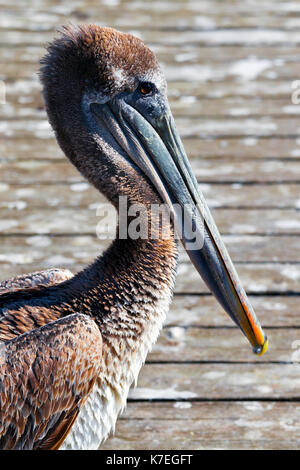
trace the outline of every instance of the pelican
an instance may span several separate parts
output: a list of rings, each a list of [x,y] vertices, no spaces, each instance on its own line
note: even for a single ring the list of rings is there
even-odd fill
[[[126,197],[129,205],[140,204],[147,210],[141,212],[141,221],[148,227],[151,207],[163,204],[170,210],[169,237],[162,236],[163,224],[157,224],[149,237],[120,237],[122,225],[119,221],[116,237],[107,250],[85,269],[73,275],[66,270],[53,269],[14,278],[0,283],[0,449],[96,449],[113,432],[118,415],[125,407],[130,386],[134,383],[150,349],[158,337],[171,302],[175,280],[179,238],[194,265],[213,294],[247,338],[256,354],[263,354],[267,348],[267,339],[248,300],[195,179],[173,120],[168,102],[165,77],[153,53],[138,37],[95,25],[70,25],[61,28],[59,35],[49,44],[47,52],[41,63],[40,75],[48,118],[61,149],[83,176],[103,194],[118,211],[120,197]],[[185,217],[180,217],[175,207],[190,208]],[[202,244],[196,247],[191,239],[202,233]]]

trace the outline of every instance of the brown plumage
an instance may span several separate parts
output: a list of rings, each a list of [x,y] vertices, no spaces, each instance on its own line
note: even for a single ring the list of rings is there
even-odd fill
[[[128,392],[160,331],[173,294],[177,261],[177,242],[174,236],[174,228],[185,228],[186,221],[174,215],[173,203],[177,201],[181,208],[191,204],[192,210],[188,215],[191,225],[204,231],[203,244],[196,249],[190,249],[187,244],[191,235],[181,234],[182,241],[193,262],[214,294],[257,349],[261,348],[265,338],[241,287],[193,176],[173,121],[166,94],[166,82],[154,55],[137,37],[98,26],[66,26],[49,46],[40,73],[47,113],[59,144],[68,158],[87,179],[118,209],[121,196],[127,198],[128,206],[141,203],[146,210],[140,213],[140,224],[153,232],[145,237],[122,237],[118,228],[116,238],[107,250],[88,267],[75,275],[55,269],[11,279],[0,284],[0,382],[0,448],[15,449],[97,448],[113,429],[118,415],[125,406]],[[166,202],[172,216],[171,220],[153,226],[150,219],[151,208]],[[134,216],[128,216],[125,229],[129,228]],[[204,224],[200,225],[197,210],[203,216]]]
[[[55,285],[66,280],[70,279],[73,275],[70,271],[66,269],[61,269],[53,268],[48,270],[32,273],[29,275],[20,275],[10,279],[0,282],[0,295],[8,294],[13,292],[22,291],[26,290],[28,292],[31,290],[38,289],[52,285]]]
[[[74,314],[22,335],[15,340],[10,341],[0,346],[0,400],[1,404],[0,423],[0,449],[54,449],[59,448],[73,423],[83,403],[99,374],[102,348],[101,334],[95,323],[86,315]],[[68,367],[73,362],[73,368]]]
[[[176,245],[174,240],[158,241],[141,240],[116,240],[103,256],[74,277],[68,271],[55,269],[11,279],[0,283],[0,340],[5,342],[5,359],[0,372],[1,381],[0,410],[0,448],[58,448],[64,440],[97,376],[106,381],[110,371],[105,370],[113,357],[126,362],[130,354],[125,350],[129,343],[131,348],[135,338],[142,335],[148,315],[138,320],[138,313],[158,303],[160,296],[155,294],[161,283],[166,283],[171,296],[176,258]],[[50,44],[48,53],[42,61],[41,78],[44,85],[44,95],[50,122],[65,153],[86,177],[115,203],[119,193],[128,195],[132,201],[144,201],[148,204],[159,201],[157,194],[137,169],[120,160],[119,166],[108,160],[99,161],[94,144],[78,121],[80,96],[85,88],[111,94],[136,85],[130,78],[156,64],[154,56],[139,39],[110,29],[89,25],[62,28],[60,36]],[[100,329],[97,339],[94,330],[88,334],[86,325],[88,320],[82,314],[88,315],[91,323],[99,326],[105,343],[104,352],[101,347]],[[123,82],[115,83],[113,63],[128,73]],[[123,311],[122,331],[117,331],[109,314],[117,318],[119,308]],[[75,374],[82,373],[82,382],[73,382]],[[41,367],[36,369],[33,383],[32,368],[37,362]],[[68,131],[72,128],[73,141],[69,139]],[[71,386],[67,390],[63,386],[66,382]],[[56,395],[51,395],[52,386],[56,391]],[[66,116],[71,120],[65,125]],[[106,436],[100,436],[99,443]],[[47,334],[46,349],[44,343]]]

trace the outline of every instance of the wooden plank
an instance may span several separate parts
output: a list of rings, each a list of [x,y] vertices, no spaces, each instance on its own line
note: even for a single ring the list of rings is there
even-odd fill
[[[99,204],[106,202],[105,198],[95,189],[85,182],[77,184],[59,183],[57,184],[37,183],[30,185],[26,185],[17,182],[13,184],[0,183],[0,191],[1,197],[0,204],[0,208],[17,209],[22,210],[27,209],[31,211],[38,209],[43,210],[50,207],[57,208],[75,208],[79,211],[88,209],[95,212]],[[280,209],[298,209],[300,205],[299,191],[300,189],[299,184],[283,184],[283,183],[271,185],[261,184],[243,184],[239,183],[227,184],[200,184],[200,188],[203,193],[210,208],[251,209]],[[290,219],[298,216],[291,212]],[[14,212],[11,212],[10,218],[14,216]],[[20,213],[17,218],[21,217]]]
[[[274,262],[289,263],[296,263],[300,262],[300,255],[298,254],[299,240],[300,236],[277,236],[237,235],[229,236],[223,235],[222,237],[228,249],[233,260],[237,262],[268,263]],[[49,234],[66,234],[70,233],[70,224],[72,224],[73,233],[69,236],[52,238],[53,250],[55,250],[56,242],[59,247],[60,242],[68,246],[68,238],[73,239],[75,233],[77,241],[74,241],[74,248],[76,253],[76,243],[81,246],[90,244],[95,247],[87,251],[91,256],[96,256],[96,250],[101,250],[107,247],[111,242],[115,234],[116,222],[111,227],[103,236],[109,236],[109,240],[98,240],[96,237],[96,228],[100,232],[97,222],[91,226],[84,224],[85,220],[75,213],[73,220],[63,212],[53,219],[45,218],[43,222],[39,223],[33,213],[29,218],[27,234]],[[22,221],[16,224],[14,219],[3,218],[0,223],[0,227],[8,227],[0,232],[2,236],[9,233],[16,234],[19,230],[25,236],[17,238],[18,244],[23,250],[28,240]],[[2,243],[3,249],[11,250],[16,242],[16,237],[2,237]],[[188,256],[180,246],[180,253],[182,262],[190,261]],[[87,231],[85,232],[93,235],[86,238],[80,234],[83,233],[82,226]],[[44,244],[49,243],[49,237],[44,235]],[[39,239],[42,245],[43,241]]]
[[[64,160],[55,162],[41,161],[33,160],[9,163],[0,163],[0,170],[1,172],[0,181],[10,183],[14,181],[22,181],[27,184],[33,184],[34,182],[63,182],[68,181],[69,183],[82,182],[83,178],[78,172],[73,165],[71,165],[65,158]]]
[[[66,237],[53,238],[39,235],[37,231],[35,236],[29,236],[24,239],[17,237],[7,237],[1,238],[1,248],[0,263],[10,263],[22,266],[24,269],[27,264],[27,270],[31,265],[42,264],[52,267],[56,264],[63,264],[71,266],[77,263],[83,264],[87,264],[95,258],[97,253],[102,252],[110,242],[109,240],[101,241],[92,236]],[[41,233],[44,230],[42,226]]]
[[[130,400],[124,412],[119,418],[119,422],[127,420],[136,421],[146,419],[159,420],[163,417],[169,420],[188,422],[205,420],[209,426],[208,420],[214,421],[217,416],[222,421],[232,420],[238,426],[238,421],[241,419],[249,420],[249,425],[254,423],[256,420],[260,421],[266,418],[266,424],[274,419],[278,416],[277,426],[284,422],[293,409],[295,413],[295,421],[298,420],[298,416],[300,412],[300,407],[299,403],[272,400],[268,401],[229,401],[207,401],[203,402],[194,400],[179,400],[174,400],[159,402],[138,401]],[[220,439],[223,432],[222,426],[215,432],[220,433]],[[244,426],[248,427],[246,421]],[[261,434],[256,437],[263,437]],[[261,428],[258,424],[256,428]],[[292,432],[292,426],[289,430]]]
[[[36,247],[47,247],[47,251],[52,250],[66,257],[69,252],[74,250],[73,258],[76,259],[76,251],[81,247],[87,256],[94,257],[101,250],[105,249],[112,241],[115,235],[116,224],[111,223],[110,227],[98,235],[101,239],[96,237],[96,228],[100,233],[100,228],[96,227],[97,221],[93,226],[84,225],[85,220],[75,213],[72,219],[66,212],[62,211],[59,217],[54,219],[45,218],[41,224],[34,213],[28,217],[27,226],[21,221],[16,224],[16,219],[2,218],[0,223],[1,231],[1,252],[21,252],[30,248],[34,251]],[[249,261],[253,263],[270,263],[274,262],[289,263],[300,263],[300,256],[297,252],[297,247],[299,243],[299,236],[289,236],[223,235],[222,237],[234,261],[241,263],[245,263]],[[180,244],[179,250],[181,262],[185,263],[190,260]],[[24,231],[24,226],[29,229]]]
[[[265,117],[249,118],[242,116],[235,117],[231,116],[226,118],[207,118],[199,117],[199,119],[195,119],[187,117],[181,117],[176,119],[176,125],[182,137],[203,137],[208,138],[237,136],[242,137],[252,136],[271,137],[275,135],[280,136],[291,136],[296,137],[298,132],[297,122],[294,119],[283,116],[274,118]],[[28,138],[35,137],[47,139],[53,135],[49,123],[45,120],[28,120],[24,121],[14,120],[0,122],[0,131],[7,137]]]
[[[230,234],[234,235],[247,234],[254,235],[258,233],[261,234],[276,234],[283,233],[298,234],[299,232],[297,211],[288,209],[286,210],[273,210],[263,209],[258,211],[254,209],[232,209],[224,210],[215,208],[211,211],[222,234]],[[231,239],[233,243],[235,243],[235,239]]]
[[[228,161],[221,158],[212,160],[191,160],[191,164],[196,177],[199,181],[224,183],[227,182],[274,182],[276,181],[280,183],[287,181],[292,182],[299,181],[299,175],[298,173],[300,166],[298,161],[291,161],[267,160],[262,162],[246,160],[247,161]]]
[[[241,264],[235,261],[235,265],[242,283],[247,292],[262,294],[271,293],[293,293],[298,294],[300,290],[300,264],[270,263],[253,263],[249,261],[247,264]],[[189,263],[182,263],[178,269],[178,275],[175,290],[175,292],[183,294],[188,293],[194,293],[207,292],[206,288],[203,284],[197,272],[193,269]]]
[[[255,30],[255,34],[250,34],[254,31],[250,28],[234,29],[221,28],[212,30],[189,31],[183,30],[178,35],[178,31],[169,31],[161,30],[158,35],[156,31],[138,30],[129,31],[138,36],[147,43],[170,45],[175,46],[189,44],[194,44],[206,46],[222,44],[224,46],[238,46],[249,45],[253,47],[255,45],[285,45],[289,44],[296,45],[300,44],[300,33],[296,30],[288,31],[290,30],[275,29],[269,30],[264,28]],[[45,44],[53,38],[53,32],[46,31],[13,31],[9,30],[4,32],[0,30],[0,44],[5,44],[8,46],[14,46],[22,44],[30,45]]]
[[[235,2],[226,5],[219,2],[212,2],[208,6],[207,2],[192,2],[188,4],[181,2],[172,2],[172,9],[169,8],[169,3],[160,1],[158,5],[156,2],[146,7],[143,2],[122,2],[121,6],[119,2],[108,5],[97,4],[90,2],[70,3],[66,6],[60,7],[49,2],[44,2],[35,7],[37,15],[43,21],[36,19],[36,30],[44,29],[40,24],[52,25],[67,18],[88,21],[90,17],[93,21],[98,20],[109,24],[113,21],[117,25],[131,25],[135,27],[144,26],[149,26],[149,19],[153,19],[153,24],[164,26],[175,25],[179,27],[192,26],[207,28],[226,26],[234,26],[233,19],[237,20],[237,25],[245,25],[245,18],[254,19],[248,26],[282,26],[281,22],[274,23],[279,17],[282,21],[286,18],[293,18],[298,12],[296,2],[290,3],[281,2],[276,4],[276,8],[271,7],[272,3],[260,5],[259,9],[253,8],[253,4],[246,2],[242,6]],[[8,26],[23,28],[27,19],[34,24],[29,12],[25,13],[30,3],[25,3],[26,7],[21,4],[15,5],[3,2],[7,12],[15,13],[22,12],[24,16],[24,23],[8,23]],[[287,27],[294,23],[287,23]],[[272,17],[274,21],[270,23]]]
[[[217,328],[233,328],[232,320],[226,315],[224,311],[213,296],[209,295],[186,295],[175,295],[172,302],[165,324],[167,326],[176,326],[180,327],[199,326],[212,329]],[[280,328],[281,333],[283,326],[290,329],[286,332],[287,336],[293,327],[299,332],[300,321],[299,310],[299,296],[277,295],[270,296],[258,295],[250,295],[249,299],[262,324],[267,330],[268,334],[277,335],[275,328]],[[266,358],[273,354],[273,340]],[[291,347],[292,341],[287,340],[286,347]],[[217,330],[212,330],[212,335]]]
[[[299,398],[299,363],[286,365],[262,363],[200,363],[192,364],[188,363],[182,364],[145,364],[140,373],[137,388],[130,390],[129,397],[133,399],[144,400],[154,399],[159,400],[171,399],[175,400],[182,399],[188,400],[193,399],[201,400],[218,399],[252,400],[267,399],[272,400],[284,397],[292,399]]]
[[[298,46],[291,45],[288,47],[283,46],[277,47],[278,46],[268,47],[260,46],[252,47],[248,45],[247,47],[214,46],[206,47],[191,44],[174,46],[160,44],[156,45],[149,44],[157,56],[158,60],[167,65],[201,64],[211,65],[220,64],[228,65],[237,63],[240,61],[248,61],[248,64],[259,64],[263,65],[263,63],[271,65],[290,64],[297,63],[300,51]],[[14,48],[7,53],[9,61],[13,61],[16,53],[16,61],[24,59],[18,53],[18,48]],[[300,22],[300,18],[294,18],[296,24]],[[32,53],[37,50],[38,46],[33,46]],[[40,54],[42,54],[42,48],[40,48]],[[236,19],[232,17],[233,23]],[[24,61],[27,59],[25,55]],[[34,62],[35,55],[32,62]]]
[[[276,46],[289,44],[294,45],[299,45],[300,41],[300,35],[298,31],[294,31],[277,29],[268,30],[263,28],[255,30],[255,35],[251,28],[245,28],[233,30],[224,28],[205,31],[182,31],[179,36],[178,31],[160,31],[159,34],[148,31],[138,31],[140,37],[147,43],[153,43],[176,46],[188,44],[207,46],[216,45],[241,47],[247,45],[251,46],[258,45]],[[29,32],[25,40],[29,43],[36,43],[36,36]],[[18,44],[18,39],[12,35],[8,39],[8,44]],[[0,40],[2,43],[1,36],[0,32]]]
[[[241,137],[243,138],[228,137],[221,139],[200,138],[198,139],[184,138],[183,141],[186,151],[190,159],[196,159],[221,157],[228,159],[276,159],[299,158],[300,154],[300,140],[296,137],[288,137],[284,139],[275,137],[271,139],[262,137]],[[25,138],[21,138],[17,135],[12,137],[7,136],[2,138],[0,144],[0,156],[1,160],[14,160],[18,159],[27,160],[35,159],[33,160],[66,159],[53,136],[46,139],[42,139],[32,136]]]
[[[239,14],[247,12],[254,16],[259,16],[263,12],[272,12],[274,16],[281,15],[285,16],[293,14],[294,15],[299,12],[299,7],[296,2],[292,3],[279,0],[262,0],[260,4],[261,10],[259,11],[253,9],[253,0],[245,0],[242,5],[236,0],[234,0],[227,4],[224,4],[218,0],[207,0],[191,1],[187,2],[183,0],[175,0],[172,2],[174,10],[189,9],[193,11],[199,11],[216,15],[216,11],[223,13],[227,12]],[[122,0],[122,6],[134,11],[140,8],[146,11],[155,11],[159,5],[162,11],[169,11],[169,4],[168,0],[154,0],[151,4],[147,5],[141,0]],[[55,4],[50,0],[42,0],[36,8],[48,9],[59,14],[64,14],[76,5],[71,2],[63,8]],[[13,11],[23,11],[24,7],[32,7],[32,0],[21,0],[16,4],[12,4],[5,0],[1,0],[0,4],[6,7],[6,9]],[[82,0],[81,4],[83,8],[90,8],[102,6],[102,5],[91,0]],[[104,9],[116,11],[120,8],[119,2],[110,2],[104,4]],[[274,4],[277,6],[274,12]]]
[[[299,431],[298,425],[300,408],[298,403],[279,403],[270,401],[266,403],[257,401],[249,402],[208,402],[204,403],[175,401],[170,403],[141,403],[135,402],[129,403],[125,412],[118,420],[114,436],[110,437],[100,449],[105,450],[165,450],[172,449],[183,450],[251,449],[255,450],[262,449],[267,450],[292,449],[299,450]]]
[[[233,119],[233,117],[213,119],[201,118],[194,120],[188,117],[183,118],[183,117],[177,119],[176,124],[180,133],[184,137],[193,136],[197,137],[202,136],[208,137],[227,136],[250,136],[254,135],[259,136],[270,136],[279,135],[284,136],[297,134],[298,130],[297,124],[295,124],[295,119],[293,119],[282,117],[273,118],[265,117],[253,119],[239,116],[237,119]]]
[[[246,99],[242,97],[233,97],[221,99],[197,99],[192,96],[184,96],[177,99],[170,99],[170,105],[175,118],[183,116],[192,116],[197,119],[202,116],[261,116],[282,116],[298,115],[300,112],[300,106],[294,105],[291,102],[291,98],[287,99],[279,99],[275,100],[265,99],[256,99],[254,98]]]
[[[207,158],[221,158],[228,161],[245,160],[251,160],[258,159],[262,160],[291,159],[299,160],[300,156],[300,139],[296,137],[278,138],[275,135],[272,139],[261,137],[243,137],[239,138],[231,137],[226,137],[218,139],[202,138],[197,139],[189,138],[184,138],[183,143],[187,154],[190,160],[198,160],[200,166],[202,159]],[[9,162],[16,160],[36,160],[41,161],[52,160],[62,160],[67,161],[65,156],[59,147],[54,137],[45,140],[35,137],[19,138],[13,137],[2,137],[0,143],[0,161]]]
[[[235,96],[254,96],[258,97],[265,96],[272,96],[275,100],[279,97],[291,97],[291,83],[294,79],[294,77],[288,80],[271,81],[269,80],[238,80],[219,82],[214,83],[209,81],[204,82],[200,79],[191,81],[178,81],[174,76],[174,81],[169,79],[168,82],[168,90],[170,96],[174,96],[183,95],[183,94],[201,97],[217,98]]]
[[[27,185],[16,183],[16,185],[10,185],[6,183],[1,183],[0,188],[1,200],[0,204],[1,208],[26,208],[29,204],[30,208],[39,207],[39,208],[65,206],[81,208],[90,208],[96,210],[98,204],[105,201],[104,197],[95,189],[87,183],[85,182],[78,184],[64,184],[66,183],[52,185],[46,184],[39,184]]]
[[[165,327],[161,333],[157,342],[147,357],[147,363],[160,362],[174,362],[178,363],[185,362],[248,362],[257,363],[258,359],[256,355],[252,354],[251,347],[246,339],[237,328],[214,328],[210,329],[195,327],[186,328],[179,326]],[[264,330],[269,340],[270,345],[268,352],[261,360],[265,362],[273,361],[297,365],[300,370],[297,348],[300,343],[300,332],[298,328],[288,329],[269,329],[265,327]],[[264,318],[260,313],[259,317]]]
[[[300,215],[297,209],[261,209],[243,208],[235,209],[214,207],[211,211],[222,235],[229,235],[227,239],[233,250],[237,247],[247,246],[250,253],[254,255],[254,250],[257,249],[260,256],[265,260],[271,259],[272,253],[267,245],[279,245],[286,243],[291,247],[282,250],[278,249],[273,252],[273,257],[277,256],[279,252],[288,253],[291,259],[298,260],[297,255],[293,255],[297,242],[295,235],[299,235],[300,229]],[[89,210],[69,207],[65,208],[26,208],[27,203],[20,199],[0,208],[1,219],[0,234],[5,235],[18,233],[25,234],[39,233],[50,234],[63,234],[78,235],[85,233],[101,237],[102,228],[106,229],[108,238],[114,236],[117,219],[117,215],[111,205],[105,202],[91,204]],[[274,235],[280,235],[279,240]],[[265,251],[265,255],[261,254]]]
[[[130,4],[118,3],[118,8],[114,5],[93,4],[86,7],[82,1],[65,14],[54,8],[41,6],[36,6],[34,17],[30,11],[21,11],[15,7],[7,4],[0,24],[2,29],[11,29],[24,31],[46,31],[55,29],[57,25],[69,20],[74,23],[84,20],[85,22],[94,21],[124,30],[141,30],[148,29],[152,30],[167,29],[195,29],[236,28],[264,28],[295,29],[299,24],[299,19],[292,10],[287,9],[281,13],[273,10],[268,16],[264,10],[254,11],[250,8],[242,13],[234,9],[228,10],[219,15],[215,13],[221,8],[218,2],[215,12],[209,10],[199,11],[196,2],[189,2],[188,7],[184,4],[171,9],[155,7],[151,12],[141,3],[130,9]],[[148,22],[151,18],[153,23]]]
[[[221,208],[225,206],[229,208],[240,207],[238,208],[243,209],[251,207],[252,209],[261,208],[297,208],[299,204],[299,188],[297,185],[280,183],[276,185],[253,184],[249,185],[237,184],[226,185],[202,184],[200,182],[200,188],[203,193],[210,208]]]
[[[190,159],[192,168],[199,181],[206,182],[230,183],[237,182],[241,183],[248,182],[295,182],[299,183],[299,162],[291,160],[285,161],[269,159],[264,161],[254,160],[227,160],[221,157],[213,159]],[[66,158],[60,161],[26,160],[11,162],[0,162],[0,182],[10,184],[16,181],[21,181],[25,184],[33,184],[46,182],[59,183],[65,182],[74,183],[83,182],[84,178],[79,174],[76,168],[68,162]],[[199,152],[201,152],[200,147],[199,143]]]

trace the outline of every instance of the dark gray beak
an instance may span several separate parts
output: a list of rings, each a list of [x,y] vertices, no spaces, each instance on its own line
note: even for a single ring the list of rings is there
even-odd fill
[[[255,353],[261,355],[267,350],[268,341],[250,304],[209,210],[192,171],[179,136],[171,113],[169,109],[159,118],[146,118],[132,106],[121,99],[114,100],[108,104],[100,105],[93,103],[91,111],[103,121],[110,132],[130,158],[145,174],[156,188],[163,200],[169,207],[173,216],[174,225],[191,260],[210,290],[225,310],[242,331],[251,344]],[[178,204],[187,216],[183,218],[174,209],[174,203]]]

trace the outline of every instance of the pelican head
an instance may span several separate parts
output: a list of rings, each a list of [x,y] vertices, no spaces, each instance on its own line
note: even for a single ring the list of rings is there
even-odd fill
[[[192,171],[176,128],[168,102],[166,80],[153,52],[147,48],[141,40],[131,35],[95,25],[71,26],[63,28],[59,37],[50,44],[48,53],[42,61],[41,76],[48,115],[58,141],[64,152],[84,176],[116,205],[119,195],[128,195],[132,201],[143,202],[154,193],[158,199],[167,205],[172,215],[174,225],[191,260],[210,290],[248,339],[257,354],[263,354],[267,348],[267,339],[246,296]],[[186,217],[179,216],[174,207],[188,208]],[[197,238],[197,243],[192,243],[192,236]]]

